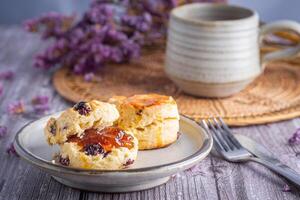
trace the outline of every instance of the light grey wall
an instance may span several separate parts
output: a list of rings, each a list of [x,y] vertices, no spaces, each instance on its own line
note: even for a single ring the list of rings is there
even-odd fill
[[[0,0],[0,24],[20,24],[26,19],[35,17],[40,15],[45,12],[54,11],[65,13],[71,13],[75,11],[77,13],[81,13],[88,7],[90,0]]]
[[[64,13],[71,13],[75,11],[78,13],[82,13],[88,6],[90,0],[0,0],[0,24],[19,24],[26,19],[34,17],[48,11],[56,11]],[[280,19],[291,19],[296,20],[300,22],[300,0],[228,0],[229,3],[236,4],[251,8],[257,10],[261,17],[262,21],[272,21]]]
[[[262,21],[268,22],[283,19],[288,19],[295,20],[299,22],[300,22],[300,0],[230,0],[228,1],[232,4],[241,5],[249,8],[257,10],[260,16]]]

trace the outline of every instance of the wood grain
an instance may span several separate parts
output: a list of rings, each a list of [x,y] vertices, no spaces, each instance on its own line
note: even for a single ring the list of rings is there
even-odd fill
[[[57,182],[48,175],[19,158],[14,156],[10,156],[5,153],[6,146],[12,141],[16,132],[26,123],[39,116],[35,116],[27,115],[12,117],[7,114],[5,110],[6,106],[12,101],[19,99],[23,99],[29,101],[32,96],[39,94],[46,94],[51,97],[51,108],[50,112],[55,112],[63,109],[71,105],[67,102],[55,92],[52,86],[51,79],[52,72],[41,71],[32,67],[32,57],[35,52],[47,45],[34,36],[24,33],[20,28],[14,27],[0,27],[0,71],[9,68],[19,71],[13,81],[3,81],[5,88],[4,95],[0,97],[1,112],[0,119],[0,124],[4,124],[8,126],[9,134],[0,140],[0,200],[35,199],[91,200],[95,199],[128,200],[142,200],[146,199],[159,200],[171,200],[176,199],[184,200],[207,199],[211,200],[220,199],[227,199],[231,200],[238,199],[273,199],[300,199],[300,192],[291,192],[285,193],[281,191],[285,181],[279,177],[260,165],[253,163],[233,164],[220,159],[215,156],[210,156],[205,159],[194,168],[180,174],[173,178],[166,184],[149,190],[137,192],[117,194],[112,194],[94,193],[73,189],[65,186]],[[293,120],[267,125],[238,128],[234,128],[234,132],[246,135],[260,142],[271,150],[283,161],[288,165],[300,172],[300,158],[296,157],[296,153],[300,151],[300,145],[291,147],[286,144],[287,139],[296,128],[300,126],[300,119]]]

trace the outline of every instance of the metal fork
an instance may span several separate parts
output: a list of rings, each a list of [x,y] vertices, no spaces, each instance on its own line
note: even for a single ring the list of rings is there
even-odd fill
[[[231,131],[222,118],[214,118],[206,120],[201,120],[200,124],[207,132],[211,134],[214,140],[214,146],[216,150],[222,157],[228,161],[233,162],[238,162],[253,161],[261,164],[273,171],[282,176],[292,183],[300,190],[300,179],[296,172],[289,168],[278,165],[276,165],[269,161],[264,159],[259,158],[255,156],[242,146],[239,142],[234,136]]]

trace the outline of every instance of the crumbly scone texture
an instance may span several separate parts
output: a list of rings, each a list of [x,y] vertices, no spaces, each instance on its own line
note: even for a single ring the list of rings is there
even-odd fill
[[[138,150],[138,140],[133,136],[133,140],[134,146],[130,149],[123,147],[117,147],[119,148],[114,147],[107,155],[100,154],[96,155],[87,155],[82,151],[80,146],[73,142],[66,142],[60,146],[60,155],[64,158],[68,158],[69,162],[69,166],[78,168],[89,169],[112,170],[122,169],[127,167],[128,163],[132,163],[136,159]],[[132,135],[128,131],[125,133]]]
[[[164,120],[160,123],[152,124],[143,128],[129,128],[128,130],[132,131],[134,135],[138,137],[139,145],[139,149],[141,150],[152,149],[161,148],[173,143],[177,140],[177,134],[179,130],[179,125],[178,120],[174,119],[167,119],[169,120]]]
[[[69,136],[74,135],[80,136],[87,129],[94,128],[101,129],[105,127],[113,125],[115,121],[119,118],[119,113],[115,105],[95,100],[88,102],[80,102],[73,107],[68,109],[61,114],[57,119],[54,118],[50,118],[44,130],[45,135],[47,140],[50,145],[57,144],[62,144],[66,141]]]
[[[120,128],[131,131],[136,136],[139,141],[139,150],[148,149],[152,149],[164,147],[176,141],[179,128],[179,115],[177,105],[175,101],[172,97],[168,96],[161,95],[155,94],[147,94],[145,95],[135,95],[127,98],[122,96],[115,96],[108,101],[115,104],[119,112],[120,116],[117,123]]]

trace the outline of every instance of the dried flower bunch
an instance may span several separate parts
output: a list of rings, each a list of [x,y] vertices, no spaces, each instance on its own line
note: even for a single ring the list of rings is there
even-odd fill
[[[164,38],[166,34],[166,26],[169,11],[174,7],[185,3],[196,2],[191,0],[93,0],[89,9],[85,12],[81,18],[77,20],[75,16],[66,16],[56,13],[49,13],[44,15],[39,18],[27,21],[25,25],[26,30],[33,32],[42,32],[42,39],[54,39],[54,43],[41,53],[36,55],[34,65],[39,68],[48,69],[58,65],[71,67],[74,72],[79,74],[92,72],[104,65],[108,63],[118,63],[130,61],[131,59],[136,58],[140,55],[141,47],[152,44]]]

